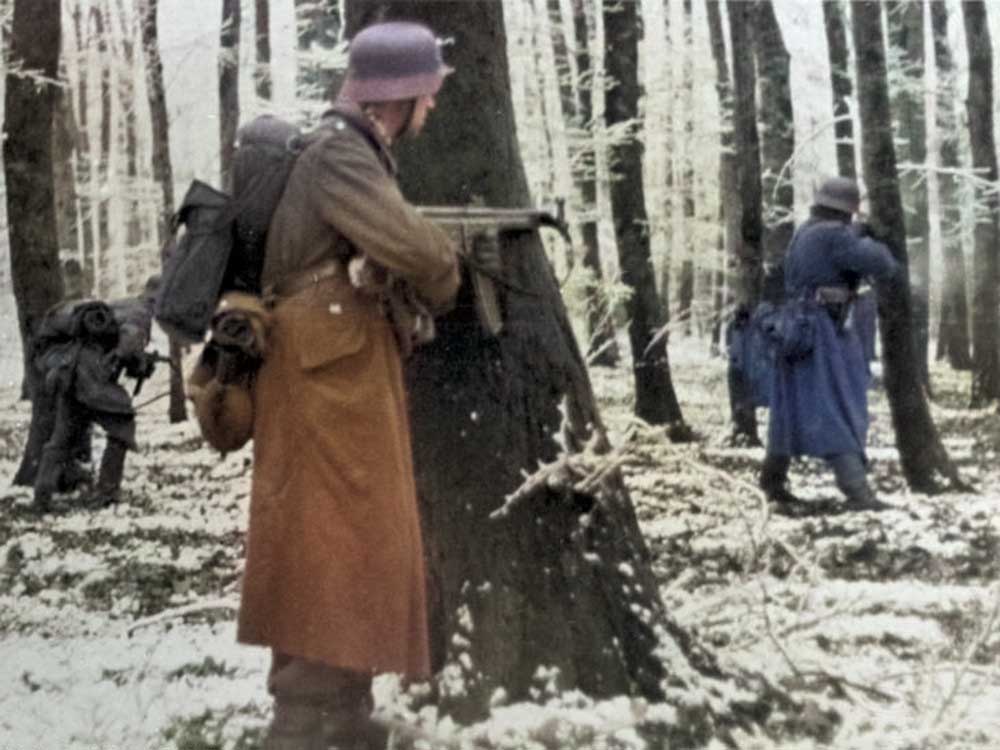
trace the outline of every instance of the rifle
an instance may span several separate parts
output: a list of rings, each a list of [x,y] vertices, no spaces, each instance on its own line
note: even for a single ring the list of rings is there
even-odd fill
[[[568,228],[563,215],[563,201],[558,201],[555,212],[546,209],[494,208],[471,205],[463,206],[418,206],[417,210],[425,217],[437,223],[453,234],[457,232],[457,238],[466,257],[470,257],[469,237],[485,230],[501,233],[506,232],[536,231],[544,227],[555,229],[567,243],[571,242]],[[491,335],[496,336],[503,327],[503,320],[494,279],[483,271],[470,266],[470,277],[474,288],[477,312],[481,324]]]
[[[154,363],[165,363],[172,367],[174,366],[169,357],[160,354],[155,350],[147,352],[142,352],[142,356],[146,362]],[[133,389],[132,396],[134,398],[138,396],[146,380],[152,373],[152,368],[150,368],[147,374],[135,378],[135,385]]]

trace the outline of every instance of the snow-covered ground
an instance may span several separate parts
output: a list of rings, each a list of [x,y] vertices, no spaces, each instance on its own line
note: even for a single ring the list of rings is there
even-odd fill
[[[643,428],[627,449],[624,472],[651,550],[663,597],[673,618],[717,656],[723,669],[758,675],[795,697],[806,709],[770,736],[738,736],[739,748],[816,747],[806,725],[837,712],[831,747],[891,750],[953,750],[1000,747],[999,522],[994,511],[1000,492],[996,461],[1000,420],[994,412],[961,409],[965,376],[935,369],[935,416],[952,456],[980,492],[930,497],[907,492],[900,477],[884,396],[875,391],[871,440],[874,482],[896,511],[842,514],[831,476],[820,463],[793,466],[794,489],[818,510],[796,519],[769,512],[754,486],[762,448],[728,447],[724,362],[683,341],[671,349],[674,373],[686,418],[703,437],[697,444],[671,445],[659,430]],[[29,512],[30,491],[10,486],[28,424],[28,405],[17,400],[16,383],[3,381],[0,397],[0,748],[87,750],[118,748],[255,748],[270,706],[264,687],[265,651],[235,645],[234,618],[249,486],[249,450],[220,457],[200,443],[195,424],[168,425],[163,399],[140,411],[140,451],[128,458],[123,502],[98,513],[72,508],[42,518]],[[489,721],[460,731],[428,710],[407,719],[472,748],[643,748],[637,724],[677,721],[674,706],[648,706],[624,696],[597,704],[576,693],[543,697],[537,705],[499,707]],[[629,377],[625,371],[592,373],[615,441],[631,429]],[[382,710],[403,711],[403,701],[391,678],[378,684]],[[166,390],[165,373],[159,373],[143,390],[147,398]]]

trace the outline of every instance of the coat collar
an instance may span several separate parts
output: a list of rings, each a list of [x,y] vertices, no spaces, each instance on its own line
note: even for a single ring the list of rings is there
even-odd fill
[[[334,117],[340,117],[363,135],[375,149],[380,159],[392,175],[397,175],[397,164],[389,146],[381,135],[357,105],[352,102],[339,101],[323,114],[321,122],[325,122]]]

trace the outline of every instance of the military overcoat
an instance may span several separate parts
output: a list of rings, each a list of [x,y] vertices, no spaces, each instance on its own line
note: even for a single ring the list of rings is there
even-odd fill
[[[396,184],[394,162],[384,144],[355,109],[329,112],[295,165],[269,231],[262,284],[279,289],[267,351],[254,388],[254,460],[246,563],[237,633],[241,642],[266,645],[286,654],[364,672],[398,672],[417,677],[429,672],[424,561],[413,475],[407,407],[398,345],[380,296],[358,290],[342,272],[309,281],[309,271],[362,252],[409,285],[423,303],[438,311],[451,303],[459,282],[456,250],[445,233],[425,219],[403,198]],[[280,294],[284,280],[298,279],[294,293]]]

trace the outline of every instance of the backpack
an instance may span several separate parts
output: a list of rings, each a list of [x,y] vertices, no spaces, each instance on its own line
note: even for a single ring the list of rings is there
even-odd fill
[[[164,252],[163,274],[154,312],[158,324],[170,335],[186,343],[197,343],[203,340],[220,298],[227,290],[259,294],[268,228],[295,162],[304,147],[301,131],[294,125],[272,115],[260,115],[239,129],[233,161],[233,196],[229,195],[197,179],[193,180],[172,220],[172,237]]]

